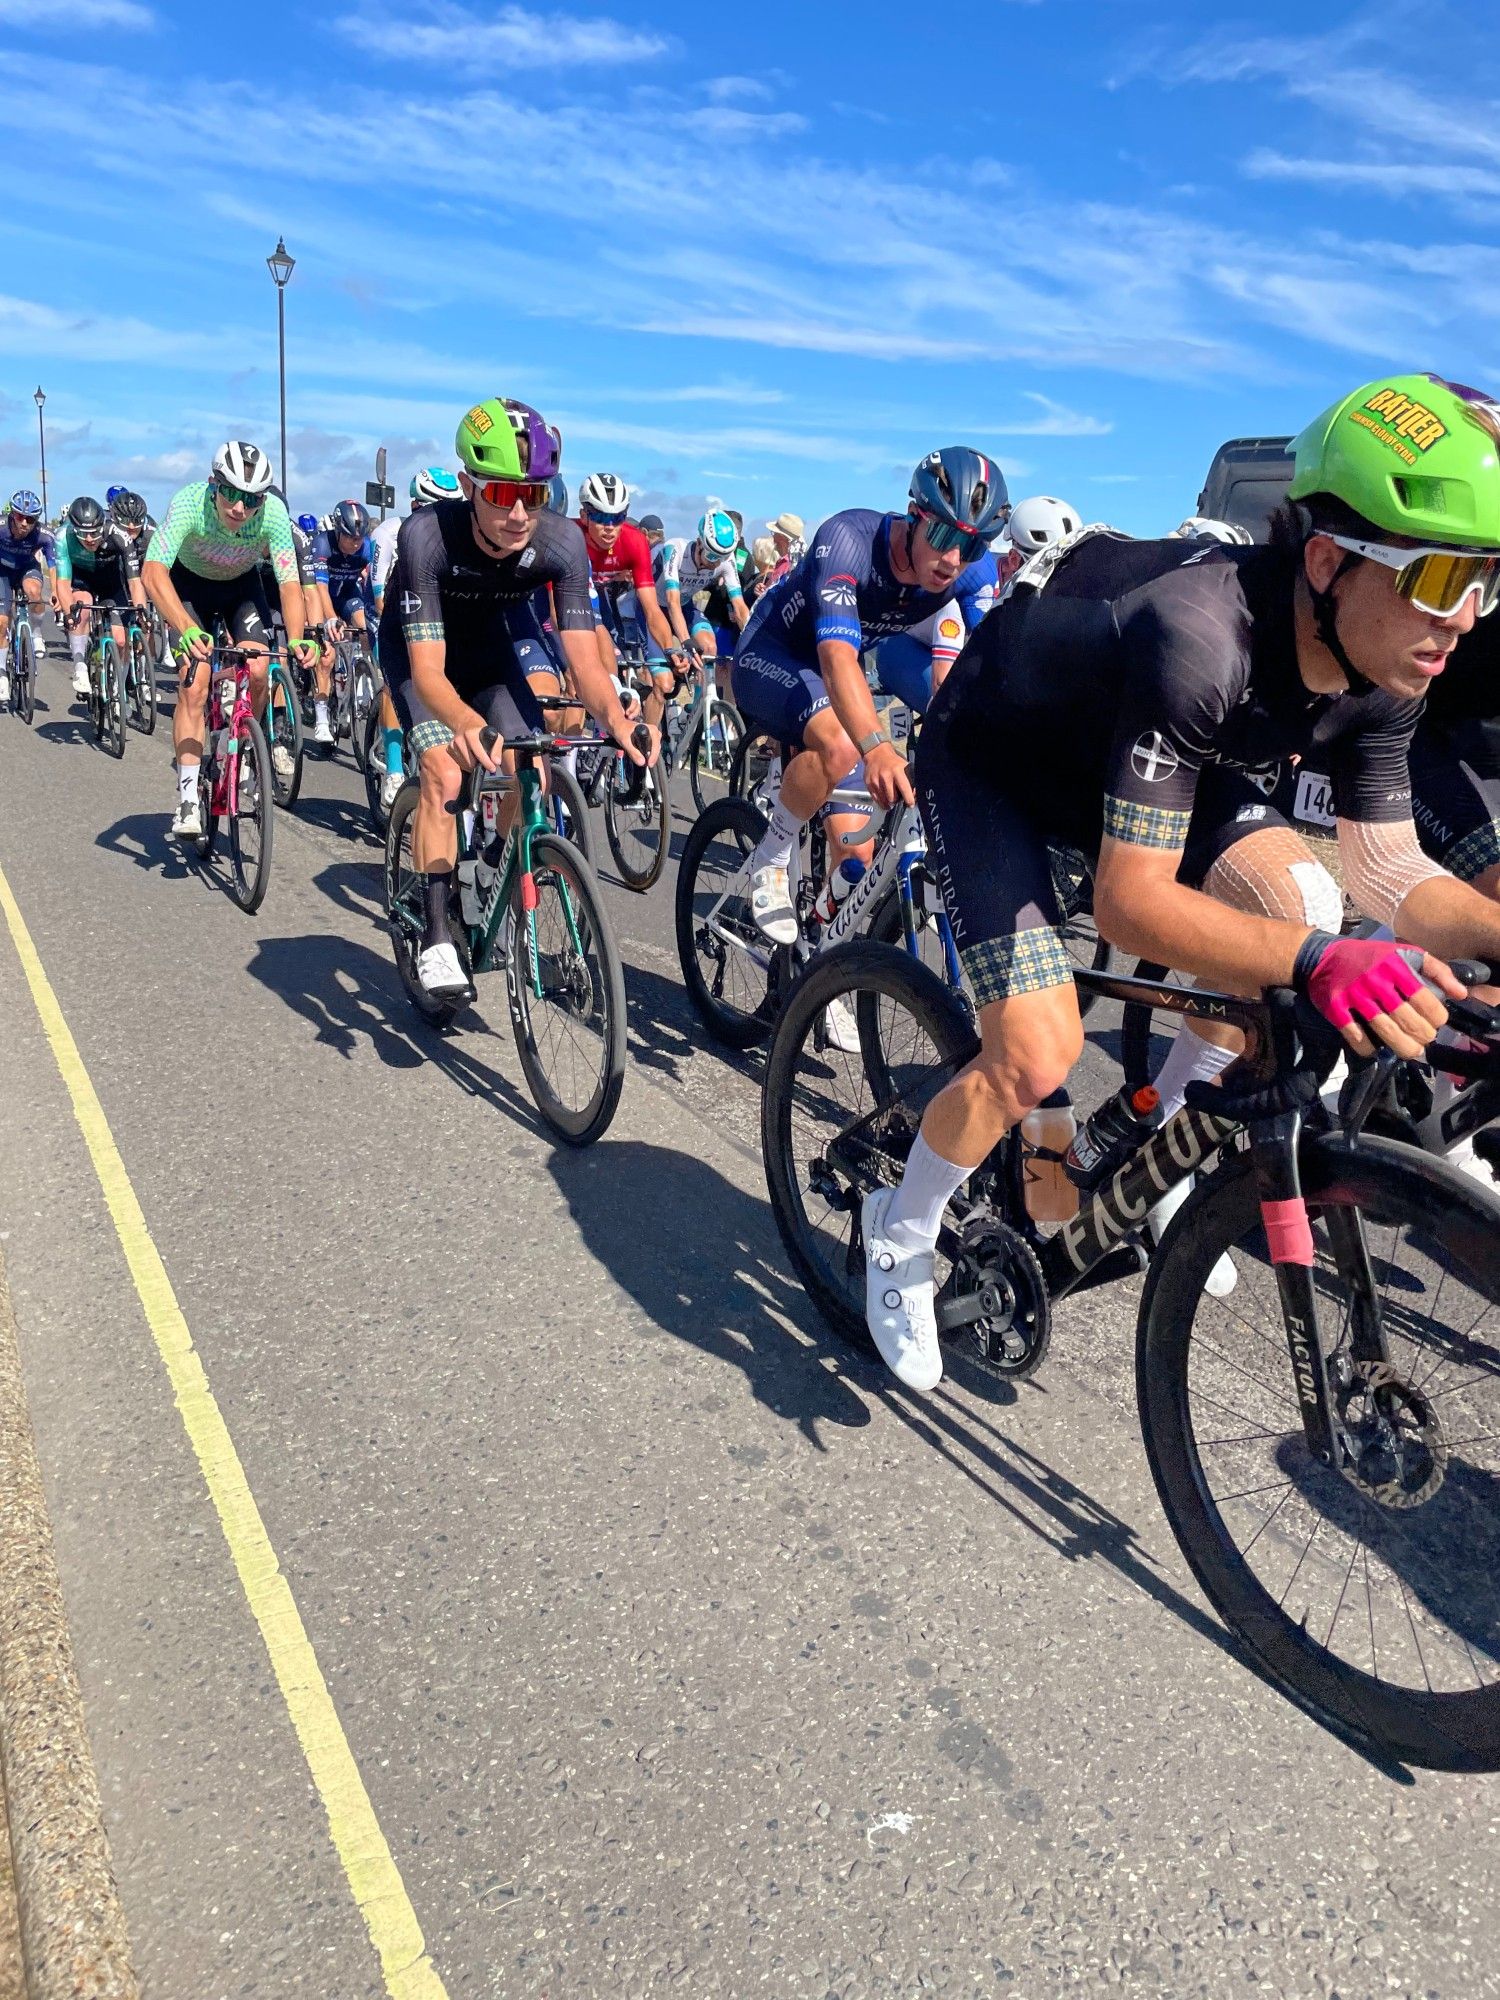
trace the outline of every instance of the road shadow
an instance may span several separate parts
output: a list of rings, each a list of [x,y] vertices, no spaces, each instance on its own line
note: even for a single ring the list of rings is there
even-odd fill
[[[605,1140],[588,1150],[557,1149],[547,1163],[590,1253],[658,1328],[743,1373],[758,1403],[794,1426],[816,1450],[824,1450],[819,1424],[861,1428],[870,1422],[869,1402],[853,1378],[874,1374],[857,1354],[808,1315],[803,1295],[768,1254],[776,1241],[768,1207],[693,1155],[634,1140]]]
[[[361,861],[333,863],[319,871],[313,879],[313,886],[323,893],[336,907],[364,922],[369,922],[386,935],[388,928],[385,907],[383,870],[379,854]]]
[[[293,817],[300,823],[329,833],[342,840],[352,840],[371,853],[372,858],[384,854],[384,840],[375,833],[366,802],[329,794],[310,795],[306,789],[307,781],[317,773],[318,764],[309,758],[304,765],[304,788],[293,809]]]
[[[171,814],[164,809],[153,813],[140,813],[123,817],[101,831],[95,838],[95,846],[105,851],[122,856],[144,871],[173,880],[201,871],[200,866],[169,833]]]
[[[740,1075],[757,1082],[764,1070],[765,1046],[742,1051],[714,1040],[703,1025],[680,979],[669,977],[635,962],[625,967],[629,1053],[633,1063],[675,1082],[682,1081],[688,1064],[714,1058]]]
[[[75,718],[70,715],[59,719],[34,725],[36,737],[63,744],[86,744],[93,748],[102,750],[91,721],[86,718]],[[39,701],[36,708],[41,711],[42,705]]]

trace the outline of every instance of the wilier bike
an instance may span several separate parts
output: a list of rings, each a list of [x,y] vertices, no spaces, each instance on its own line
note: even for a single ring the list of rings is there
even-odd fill
[[[561,1140],[580,1147],[601,1138],[614,1117],[624,1081],[626,1026],[623,970],[597,878],[579,847],[556,832],[543,785],[542,760],[588,739],[538,733],[503,742],[517,760],[517,778],[477,770],[469,775],[458,801],[459,851],[448,915],[449,934],[468,978],[504,966],[512,1027],[526,1084],[540,1115]],[[417,970],[426,927],[424,877],[414,866],[412,838],[420,787],[415,779],[407,782],[393,806],[387,833],[385,899],[399,974],[409,997],[423,1018],[436,1027],[449,1027],[475,993],[437,998],[424,990]],[[515,820],[501,845],[497,817],[498,801],[508,792],[518,796]],[[481,739],[490,752],[502,739],[491,729]]]
[[[230,895],[247,915],[259,908],[269,886],[274,824],[272,771],[265,735],[251,705],[249,656],[242,648],[216,643],[207,667],[212,676],[205,720],[206,741],[199,769],[199,798],[203,832],[190,844],[201,862],[208,864],[222,841],[228,853]],[[189,675],[205,670],[200,661]]]
[[[1366,1127],[1400,1065],[1388,1051],[1352,1067],[1334,1109],[1318,1093],[1345,1044],[1288,991],[1259,1002],[1077,969],[1075,979],[1100,995],[1240,1027],[1247,1052],[1216,1088],[1202,1086],[1049,1236],[1025,1212],[1021,1135],[1010,1133],[949,1206],[937,1249],[939,1339],[990,1376],[1010,1381],[1033,1373],[1046,1354],[1057,1301],[1146,1267],[1146,1217],[1167,1192],[1196,1172],[1201,1177],[1150,1256],[1137,1327],[1136,1384],[1142,1434],[1159,1496],[1184,1555],[1215,1609],[1270,1678],[1338,1731],[1411,1763],[1455,1770],[1500,1769],[1500,1201],[1463,1172]],[[845,1335],[866,1341],[861,1203],[868,1190],[899,1178],[927,1102],[978,1050],[972,1025],[944,984],[907,954],[862,940],[817,960],[791,994],[771,1048],[763,1100],[763,1152],[773,1208],[787,1250],[819,1310]],[[1467,1041],[1467,1074],[1500,1076],[1500,1015],[1472,999],[1448,1005]],[[859,1053],[834,1050],[818,1025],[840,999],[859,1022]],[[1209,1295],[1205,1281],[1226,1255],[1239,1280],[1228,1297]],[[1474,965],[1454,968],[1469,986],[1494,976]]]

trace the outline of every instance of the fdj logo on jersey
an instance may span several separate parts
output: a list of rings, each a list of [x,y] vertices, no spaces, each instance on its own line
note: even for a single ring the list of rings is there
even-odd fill
[[[1424,405],[1392,388],[1382,388],[1371,396],[1361,409],[1350,413],[1351,420],[1369,430],[1409,464],[1418,463],[1417,453],[1425,453],[1449,433],[1447,427],[1436,414]]]

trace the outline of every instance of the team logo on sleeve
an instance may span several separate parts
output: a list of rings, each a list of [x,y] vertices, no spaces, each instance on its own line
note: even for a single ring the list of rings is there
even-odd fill
[[[820,593],[822,601],[827,605],[843,609],[854,609],[858,600],[854,577],[843,575],[831,577]]]
[[[409,616],[421,608],[422,602],[420,595],[409,591],[404,591],[400,600],[400,608],[403,616]]]
[[[1149,731],[1137,738],[1131,749],[1131,763],[1136,775],[1145,781],[1153,783],[1165,781],[1175,773],[1180,762],[1175,747],[1157,731]]]
[[[951,617],[945,617],[940,621],[937,630],[939,638],[946,641],[951,641],[959,637],[962,629],[959,621]]]

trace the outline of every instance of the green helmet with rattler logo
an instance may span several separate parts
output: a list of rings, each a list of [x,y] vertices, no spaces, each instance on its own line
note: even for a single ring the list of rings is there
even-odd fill
[[[1500,403],[1485,394],[1429,373],[1388,377],[1364,385],[1328,408],[1292,442],[1295,472],[1287,494],[1290,500],[1309,502],[1314,526],[1320,525],[1317,497],[1331,496],[1376,529],[1419,545],[1442,548],[1500,550]]]
[[[518,436],[505,399],[489,398],[471,407],[463,417],[457,429],[455,441],[456,454],[466,471],[477,480],[500,479],[522,480],[528,476],[521,459]]]

